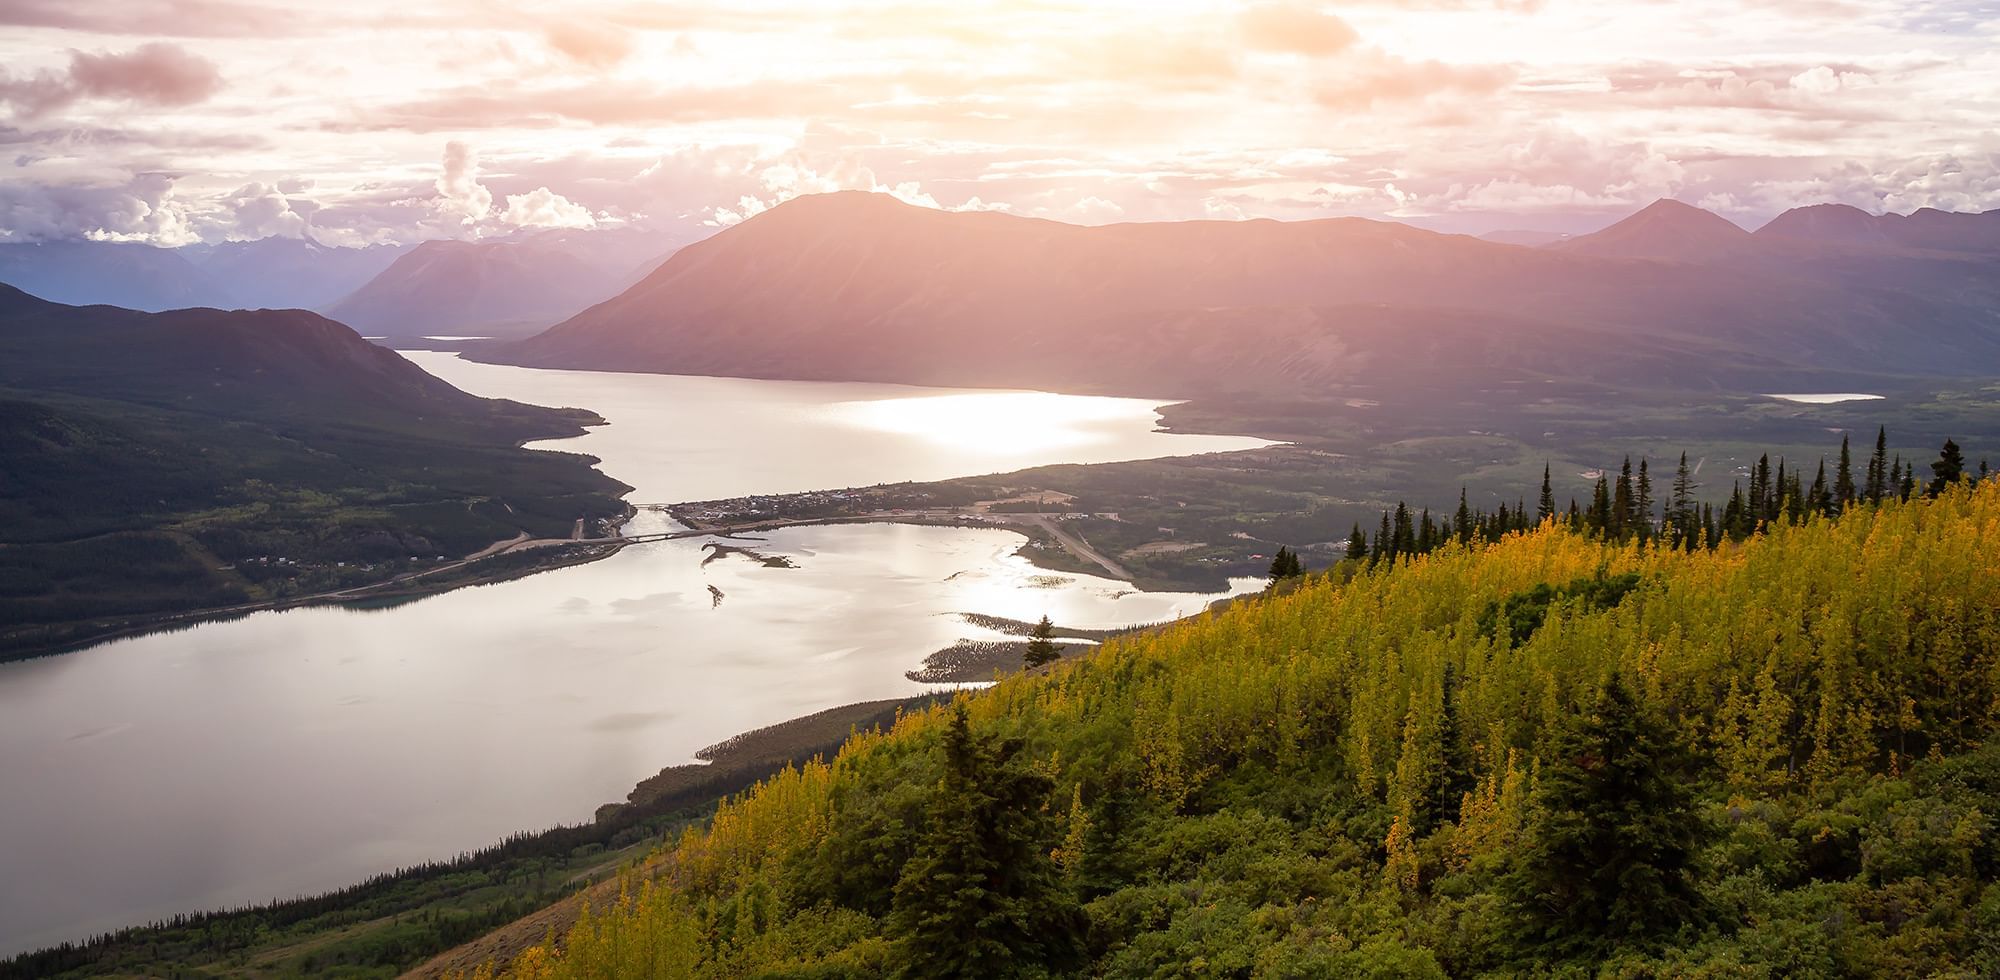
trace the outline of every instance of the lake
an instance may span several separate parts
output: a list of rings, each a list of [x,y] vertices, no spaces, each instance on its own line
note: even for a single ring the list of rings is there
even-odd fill
[[[598,804],[621,799],[637,781],[731,735],[842,703],[920,693],[902,674],[956,639],[992,637],[958,617],[970,612],[1091,627],[1135,624],[1195,613],[1215,596],[1137,592],[1121,581],[1039,571],[1014,554],[1022,537],[1002,530],[859,523],[768,532],[758,550],[792,559],[789,570],[738,557],[703,564],[703,538],[634,546],[602,561],[382,609],[300,608],[124,640],[52,658],[0,666],[0,828],[0,955],[182,912],[331,890],[372,874],[486,845],[511,832],[588,819]],[[1253,448],[1262,440],[1156,433],[1157,401],[1042,394],[536,370],[466,363],[447,353],[408,352],[413,361],[473,393],[596,410],[612,423],[545,446],[594,454],[646,504],[971,475],[1056,462],[1099,462]],[[633,533],[669,528],[665,515],[641,512]]]

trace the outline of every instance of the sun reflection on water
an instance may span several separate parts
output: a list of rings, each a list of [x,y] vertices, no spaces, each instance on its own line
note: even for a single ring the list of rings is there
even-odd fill
[[[856,428],[907,436],[938,446],[989,454],[1021,455],[1107,443],[1118,438],[1120,422],[1128,432],[1131,420],[1154,421],[1159,403],[1139,399],[1062,395],[1038,392],[978,392],[834,403],[825,407],[825,418]]]

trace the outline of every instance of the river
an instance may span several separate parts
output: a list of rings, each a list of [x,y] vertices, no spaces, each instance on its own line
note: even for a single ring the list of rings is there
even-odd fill
[[[736,557],[705,564],[701,538],[632,546],[602,561],[376,610],[301,608],[122,640],[55,657],[0,666],[0,956],[186,911],[327,891],[393,868],[479,848],[512,832],[583,820],[645,777],[733,734],[843,703],[921,692],[903,673],[955,639],[991,637],[958,617],[971,612],[1095,628],[1189,615],[1214,596],[1140,592],[1112,579],[1041,572],[1013,553],[1024,539],[1004,530],[870,524],[780,529],[757,548],[792,559],[792,569]],[[469,363],[447,353],[409,352],[411,360],[472,393],[599,411],[611,424],[543,446],[589,453],[648,504],[973,475],[1057,462],[1100,462],[1251,448],[1261,440],[1156,433],[1157,401],[1041,394],[535,370]],[[642,511],[631,532],[667,529],[663,514]]]

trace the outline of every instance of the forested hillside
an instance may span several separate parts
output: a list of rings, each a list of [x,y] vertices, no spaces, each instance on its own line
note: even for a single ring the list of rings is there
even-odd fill
[[[1288,592],[1125,641],[853,739],[835,760],[777,776],[632,871],[624,898],[505,967],[521,977],[983,977],[1071,975],[1122,977],[1731,976],[1980,976],[2000,970],[1999,746],[1988,746],[2000,703],[2000,485],[1987,480],[1786,525],[1713,549],[1606,540],[1559,525],[1341,568]]]

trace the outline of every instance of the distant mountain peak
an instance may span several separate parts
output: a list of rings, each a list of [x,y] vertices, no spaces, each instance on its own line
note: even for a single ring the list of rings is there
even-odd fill
[[[1706,262],[1741,247],[1752,239],[1749,232],[1717,214],[1675,199],[1663,198],[1601,231],[1549,246],[1556,249],[1615,258],[1632,258],[1687,262]]]
[[[1854,206],[1834,202],[1791,208],[1758,229],[1756,234],[1763,238],[1780,238],[1851,244],[1885,245],[1888,241],[1882,230],[1880,218]]]

